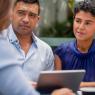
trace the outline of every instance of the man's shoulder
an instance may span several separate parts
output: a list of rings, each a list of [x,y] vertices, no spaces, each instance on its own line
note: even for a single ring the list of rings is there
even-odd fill
[[[38,47],[43,50],[50,50],[51,52],[51,47],[45,42],[39,38],[37,36],[36,38]]]

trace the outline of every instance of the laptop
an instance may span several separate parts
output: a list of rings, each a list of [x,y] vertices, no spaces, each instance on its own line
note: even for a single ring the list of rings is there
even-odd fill
[[[62,70],[58,71],[42,71],[40,74],[37,84],[37,88],[36,89],[42,94],[48,94],[52,92],[53,90],[61,88],[69,88],[73,90],[75,93],[79,88],[80,82],[81,82],[84,76],[85,72],[85,70]]]

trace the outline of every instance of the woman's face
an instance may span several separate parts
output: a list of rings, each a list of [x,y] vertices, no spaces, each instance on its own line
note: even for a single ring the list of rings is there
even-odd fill
[[[75,36],[77,39],[78,40],[85,41],[93,39],[93,37],[95,33],[95,17],[90,14],[92,13],[81,11],[77,13],[74,19],[74,26],[73,27]]]

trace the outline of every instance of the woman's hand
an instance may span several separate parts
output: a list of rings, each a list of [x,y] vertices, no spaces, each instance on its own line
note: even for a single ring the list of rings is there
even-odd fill
[[[83,87],[95,87],[95,82],[81,82],[80,87],[80,88]]]

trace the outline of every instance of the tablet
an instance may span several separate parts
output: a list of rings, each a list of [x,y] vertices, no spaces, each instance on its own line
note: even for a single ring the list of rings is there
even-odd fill
[[[62,70],[58,71],[42,71],[40,74],[37,85],[37,90],[41,93],[51,93],[53,90],[61,88],[69,88],[73,90],[75,93],[79,88],[80,82],[81,82],[84,76],[85,72],[85,70]]]

